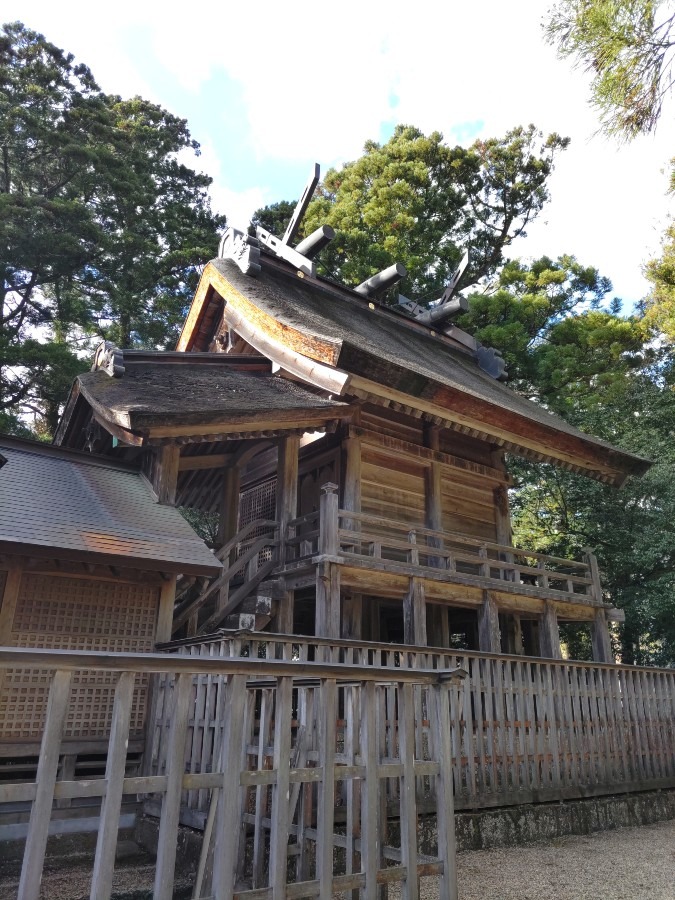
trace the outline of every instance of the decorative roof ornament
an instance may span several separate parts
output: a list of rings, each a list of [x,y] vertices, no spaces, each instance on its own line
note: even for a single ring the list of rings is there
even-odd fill
[[[220,243],[219,256],[235,261],[243,273],[256,276],[260,273],[260,248],[263,246],[277,256],[289,262],[300,271],[313,277],[317,274],[314,258],[335,236],[334,230],[328,225],[322,225],[293,248],[290,243],[296,236],[302,219],[318,185],[320,176],[320,166],[316,162],[282,238],[279,238],[260,226],[256,226],[256,236],[246,235],[234,228],[228,228]]]
[[[261,272],[259,243],[257,239],[232,227],[228,227],[220,241],[218,257],[232,259],[239,267],[243,274],[256,276]]]
[[[111,377],[120,378],[124,376],[125,371],[123,351],[118,348],[111,342],[103,341],[96,349],[92,366],[91,371],[102,370]]]

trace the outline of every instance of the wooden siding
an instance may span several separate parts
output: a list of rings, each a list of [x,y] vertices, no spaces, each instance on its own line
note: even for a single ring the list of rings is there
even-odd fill
[[[413,526],[423,526],[425,522],[425,466],[418,460],[401,456],[394,462],[391,457],[364,443],[362,454],[361,477],[361,507],[363,512]]]
[[[462,472],[455,468],[440,464],[441,471],[442,531],[462,533],[492,541],[497,540],[495,503],[493,485],[480,476],[467,472]]]
[[[160,590],[154,585],[24,573],[20,583],[18,599],[6,645],[11,647],[120,652],[140,652],[153,650]],[[50,679],[49,672],[36,669],[7,671],[0,687],[0,744],[40,739],[44,726]],[[104,673],[76,672],[73,679],[72,700],[65,731],[65,737],[90,740],[105,737],[109,728],[113,701],[115,680]],[[147,677],[136,683],[131,714],[131,733],[138,737],[143,730],[147,693]]]

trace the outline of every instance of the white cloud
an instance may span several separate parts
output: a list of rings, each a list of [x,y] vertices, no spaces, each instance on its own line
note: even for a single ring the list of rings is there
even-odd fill
[[[592,136],[598,121],[587,103],[587,78],[559,60],[542,39],[540,20],[546,9],[539,0],[486,0],[471,4],[445,4],[421,0],[403,10],[381,0],[350,0],[322,7],[312,0],[260,0],[255,4],[214,4],[205,0],[192,0],[188,6],[148,0],[143,3],[119,0],[100,27],[93,27],[92,5],[76,0],[57,7],[42,0],[5,0],[4,19],[20,18],[89,63],[106,89],[125,94],[140,93],[170,108],[176,87],[192,92],[194,110],[200,107],[203,92],[224,77],[241,99],[242,118],[228,121],[228,134],[258,165],[318,159],[325,166],[357,157],[366,138],[376,138],[384,124],[400,121],[443,132],[452,141],[456,126],[483,121],[483,135],[499,135],[515,125],[533,122],[544,129],[572,136],[573,146],[562,156],[551,184],[552,201],[516,252],[523,254],[574,252],[582,261],[599,266],[627,298],[635,301],[647,289],[639,267],[657,248],[668,204],[664,196],[668,180],[661,172],[675,146],[675,132],[664,124],[661,135],[622,148]],[[242,224],[254,207],[278,198],[272,185],[236,185],[233,174],[220,168],[214,142],[201,164],[215,178],[214,203]],[[157,66],[159,75],[148,85],[124,47],[131,47]],[[216,133],[228,111],[215,107],[207,111]]]

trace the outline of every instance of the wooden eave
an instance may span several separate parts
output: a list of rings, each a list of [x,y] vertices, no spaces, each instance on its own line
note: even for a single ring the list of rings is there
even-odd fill
[[[194,565],[188,561],[176,561],[138,557],[131,554],[84,551],[52,545],[6,541],[0,540],[0,554],[4,555],[48,559],[55,559],[72,562],[110,567],[116,570],[125,569],[163,573],[210,576],[216,576],[222,572],[222,565],[214,558],[215,564],[211,566],[204,564]]]
[[[515,454],[582,473],[594,479],[620,486],[628,475],[641,475],[651,466],[650,462],[581,433],[556,427],[553,415],[550,425],[482,398],[472,391],[452,387],[364,350],[346,338],[338,341],[317,337],[281,322],[260,308],[225,277],[212,262],[206,266],[177,347],[181,351],[201,349],[211,341],[221,319],[256,349],[286,371],[310,384],[346,398],[352,397],[395,408],[417,417],[423,415],[443,425],[491,442]],[[430,339],[437,339],[436,333],[428,328]],[[424,327],[414,323],[417,334]]]

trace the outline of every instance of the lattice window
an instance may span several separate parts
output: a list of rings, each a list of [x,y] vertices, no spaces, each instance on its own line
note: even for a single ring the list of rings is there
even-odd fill
[[[26,574],[22,578],[17,608],[12,626],[11,644],[16,647],[123,652],[140,652],[153,650],[158,599],[158,588],[148,585]],[[44,723],[51,673],[35,670],[8,670],[0,696],[0,718],[4,740],[40,738]],[[65,735],[69,737],[91,738],[104,737],[108,731],[117,676],[113,674],[76,671],[74,676]],[[138,676],[133,701],[131,724],[131,733],[140,733],[143,727],[147,695],[147,676]]]
[[[239,529],[257,519],[274,520],[276,512],[276,497],[277,481],[275,477],[241,492],[239,506]]]
[[[239,517],[239,529],[258,519],[274,520],[276,516],[276,501],[277,479],[272,478],[244,491],[240,494]],[[256,539],[270,532],[265,528],[256,528],[238,545],[237,556],[242,556]],[[271,547],[261,550],[259,559],[260,563],[268,561],[271,557]]]

